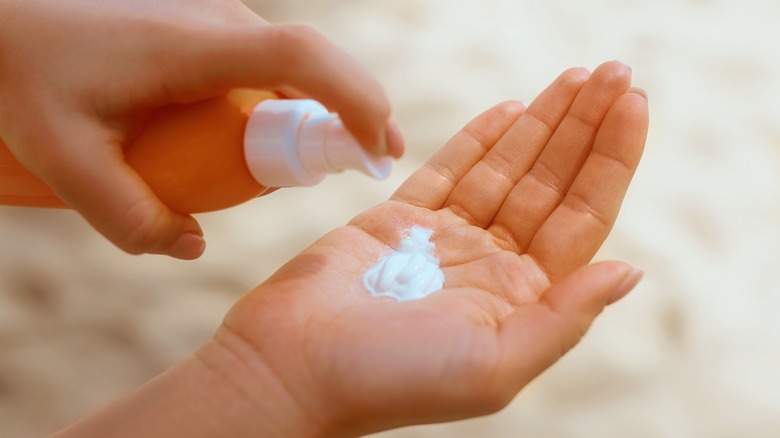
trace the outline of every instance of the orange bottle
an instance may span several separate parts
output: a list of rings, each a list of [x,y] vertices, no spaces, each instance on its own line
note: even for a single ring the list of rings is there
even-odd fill
[[[284,100],[269,92],[245,90],[235,90],[227,95],[191,104],[170,106],[159,109],[151,118],[139,137],[125,149],[125,159],[167,206],[182,213],[196,213],[228,208],[256,197],[269,188],[315,185],[328,174],[354,168],[377,179],[385,178],[390,173],[391,159],[366,153],[344,127],[336,115],[328,112],[321,104],[310,100]],[[0,205],[46,207],[66,207],[46,185],[23,167],[0,140]]]

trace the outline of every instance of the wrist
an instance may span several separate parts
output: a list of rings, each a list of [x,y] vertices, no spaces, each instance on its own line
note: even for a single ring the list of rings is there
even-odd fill
[[[219,436],[278,437],[323,437],[327,435],[323,426],[312,417],[289,390],[289,384],[281,379],[278,375],[263,359],[261,354],[244,339],[229,329],[221,327],[213,339],[197,352],[194,357],[208,373],[223,393],[224,400],[220,403],[233,404],[235,419],[225,418],[228,424],[233,421],[244,423],[240,429],[231,434],[226,434],[224,429],[217,430]]]
[[[168,437],[172,436],[205,437],[223,436],[238,437],[320,437],[325,435],[324,431],[298,406],[285,387],[267,367],[256,361],[256,354],[250,346],[233,334],[219,334],[187,359],[106,408],[56,434],[54,438],[111,436],[116,437]]]

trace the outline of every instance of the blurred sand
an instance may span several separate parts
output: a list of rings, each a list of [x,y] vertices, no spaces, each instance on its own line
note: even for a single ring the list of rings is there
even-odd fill
[[[0,208],[0,436],[9,437],[35,436],[48,432],[104,404],[169,366],[208,338],[231,303],[317,237],[384,198],[466,121],[492,104],[511,97],[529,101],[563,69],[617,58],[633,66],[635,83],[650,92],[651,128],[646,154],[616,226],[598,259],[622,258],[646,269],[646,278],[634,293],[607,311],[575,350],[520,394],[506,410],[489,417],[450,424],[410,428],[379,435],[386,437],[771,437],[780,435],[780,283],[776,276],[780,250],[780,30],[780,4],[771,1],[705,0],[639,2],[619,0],[569,1],[466,0],[268,1],[247,2],[269,20],[311,23],[370,69],[386,88],[408,142],[408,153],[387,182],[371,182],[354,175],[338,176],[311,190],[287,190],[231,210],[201,216],[210,245],[203,259],[189,264],[152,256],[130,257],[111,247],[71,212]]]

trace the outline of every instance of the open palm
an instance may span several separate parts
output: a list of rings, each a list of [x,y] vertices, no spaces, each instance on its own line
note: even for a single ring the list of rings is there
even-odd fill
[[[226,344],[244,346],[258,366],[270,371],[311,420],[344,436],[411,424],[449,420],[485,414],[502,408],[525,385],[575,345],[604,306],[620,298],[638,282],[640,273],[620,261],[587,265],[611,230],[626,190],[641,157],[647,130],[647,102],[640,92],[630,90],[630,69],[619,63],[609,61],[590,74],[582,68],[566,71],[526,109],[518,102],[505,102],[481,114],[450,140],[431,161],[409,178],[391,198],[317,241],[244,298],[230,311],[216,338]],[[443,289],[421,300],[400,302],[371,296],[362,283],[362,274],[398,243],[413,224],[430,228],[445,277]]]

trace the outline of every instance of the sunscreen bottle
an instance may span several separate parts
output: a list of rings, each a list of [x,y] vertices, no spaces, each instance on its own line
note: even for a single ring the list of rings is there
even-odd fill
[[[338,117],[313,100],[279,100],[274,93],[250,90],[235,90],[226,95],[195,103],[163,107],[153,114],[138,138],[124,150],[125,160],[145,181],[154,192],[169,208],[182,213],[194,213],[218,210],[237,205],[260,195],[270,188],[316,185],[327,175],[349,169],[356,169],[376,179],[387,178],[393,162],[390,157],[378,157],[364,151],[344,127]],[[46,185],[20,164],[0,140],[0,204],[39,207],[67,207]]]

